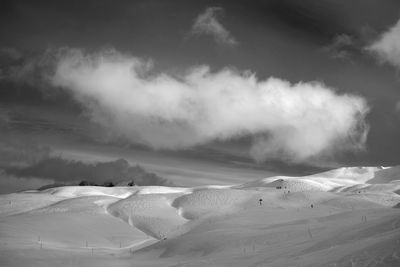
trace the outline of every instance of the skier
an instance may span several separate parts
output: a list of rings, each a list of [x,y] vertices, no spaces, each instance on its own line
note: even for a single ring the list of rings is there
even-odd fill
[[[260,207],[262,204],[262,199],[260,197],[259,202]]]

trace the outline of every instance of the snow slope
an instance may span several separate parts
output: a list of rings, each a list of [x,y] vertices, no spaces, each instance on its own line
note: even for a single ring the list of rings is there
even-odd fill
[[[400,194],[399,167],[388,168],[374,167],[355,167],[338,169],[318,174],[301,177],[278,176],[230,186],[208,186],[185,188],[151,186],[145,187],[63,187],[5,195],[0,195],[0,266],[230,266],[400,266],[400,208]]]

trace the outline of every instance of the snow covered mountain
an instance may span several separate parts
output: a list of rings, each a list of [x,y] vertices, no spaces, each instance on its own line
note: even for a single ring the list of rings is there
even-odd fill
[[[278,176],[258,180],[240,185],[218,186],[206,186],[190,188],[154,186],[110,187],[86,186],[69,186],[4,195],[0,195],[0,266],[231,266],[400,266],[400,209],[396,208],[400,202],[400,166],[387,168],[377,167],[360,167],[342,168],[309,176],[297,177]]]

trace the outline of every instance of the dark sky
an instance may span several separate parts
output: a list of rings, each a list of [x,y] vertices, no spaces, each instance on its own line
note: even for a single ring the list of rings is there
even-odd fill
[[[61,48],[76,48],[89,54],[106,49],[113,49],[121,53],[153,61],[153,75],[164,73],[171,75],[184,72],[196,65],[208,65],[213,73],[228,67],[239,71],[250,70],[261,80],[276,77],[292,83],[318,81],[335,90],[336,94],[349,94],[359,96],[365,99],[370,110],[364,120],[370,127],[363,151],[337,151],[327,160],[313,164],[303,160],[292,163],[297,166],[316,165],[324,167],[346,165],[398,165],[400,157],[400,107],[399,79],[396,67],[382,62],[366,49],[400,19],[400,2],[393,0],[311,1],[282,0],[270,1],[107,1],[103,0],[83,1],[37,1],[1,0],[0,5],[0,109],[2,113],[0,121],[3,148],[16,140],[29,138],[35,142],[55,147],[59,144],[72,143],[117,147],[131,151],[150,149],[143,142],[117,137],[108,129],[87,116],[87,107],[77,100],[73,91],[56,88],[42,80],[42,73],[54,67],[45,57]],[[269,159],[256,164],[249,156],[248,147],[255,136],[242,135],[229,138],[215,138],[183,149],[163,150],[154,154],[189,157],[212,161],[240,162],[268,169],[281,170],[287,167],[286,157]],[[196,19],[208,9],[226,32],[216,34],[201,28],[197,33],[193,30]]]

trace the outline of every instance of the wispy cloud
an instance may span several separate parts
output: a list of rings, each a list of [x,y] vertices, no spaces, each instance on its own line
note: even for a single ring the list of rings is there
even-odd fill
[[[385,32],[376,40],[366,48],[369,52],[373,53],[380,62],[388,63],[389,64],[400,70],[400,19],[395,25],[390,28]],[[395,110],[397,114],[400,110],[400,101],[395,104],[394,110]]]
[[[395,25],[390,28],[380,36],[377,40],[367,47],[367,50],[375,54],[380,61],[386,62],[392,65],[397,68],[400,68],[400,19]]]
[[[352,55],[356,49],[355,46],[355,42],[353,37],[347,34],[339,34],[334,37],[332,41],[328,46],[324,47],[324,51],[328,52],[333,58],[340,59],[350,59]]]
[[[8,126],[8,121],[3,122],[3,126],[0,120],[0,131],[1,129],[0,138],[0,167],[7,166],[22,166],[32,164],[43,159],[48,157],[51,153],[51,149],[47,146],[41,145],[35,142],[34,138],[19,138],[15,136],[6,129]]]
[[[237,40],[233,37],[229,31],[223,26],[219,20],[220,16],[219,16],[223,11],[223,9],[219,7],[209,7],[195,19],[194,23],[192,27],[192,34],[201,35],[209,35],[213,37],[215,41],[219,44],[233,46],[238,44]]]
[[[398,101],[395,105],[395,111],[398,113],[400,113],[400,101]]]
[[[357,150],[364,146],[368,128],[364,119],[369,109],[363,97],[347,94],[337,94],[335,90],[319,82],[302,82],[294,84],[279,78],[257,79],[254,73],[248,71],[242,72],[228,68],[212,73],[207,66],[195,67],[175,77],[164,73],[156,74],[149,74],[149,63],[133,56],[114,51],[86,54],[80,50],[70,50],[58,59],[54,73],[50,80],[53,86],[60,87],[71,92],[75,100],[85,108],[90,119],[134,143],[140,143],[156,149],[183,149],[217,140],[228,140],[243,137],[252,137],[254,141],[249,153],[258,161],[274,158],[306,163],[312,158],[348,150]]]
[[[13,47],[0,47],[0,57],[6,57],[12,60],[20,60],[18,59],[22,58],[22,53],[17,49]]]

